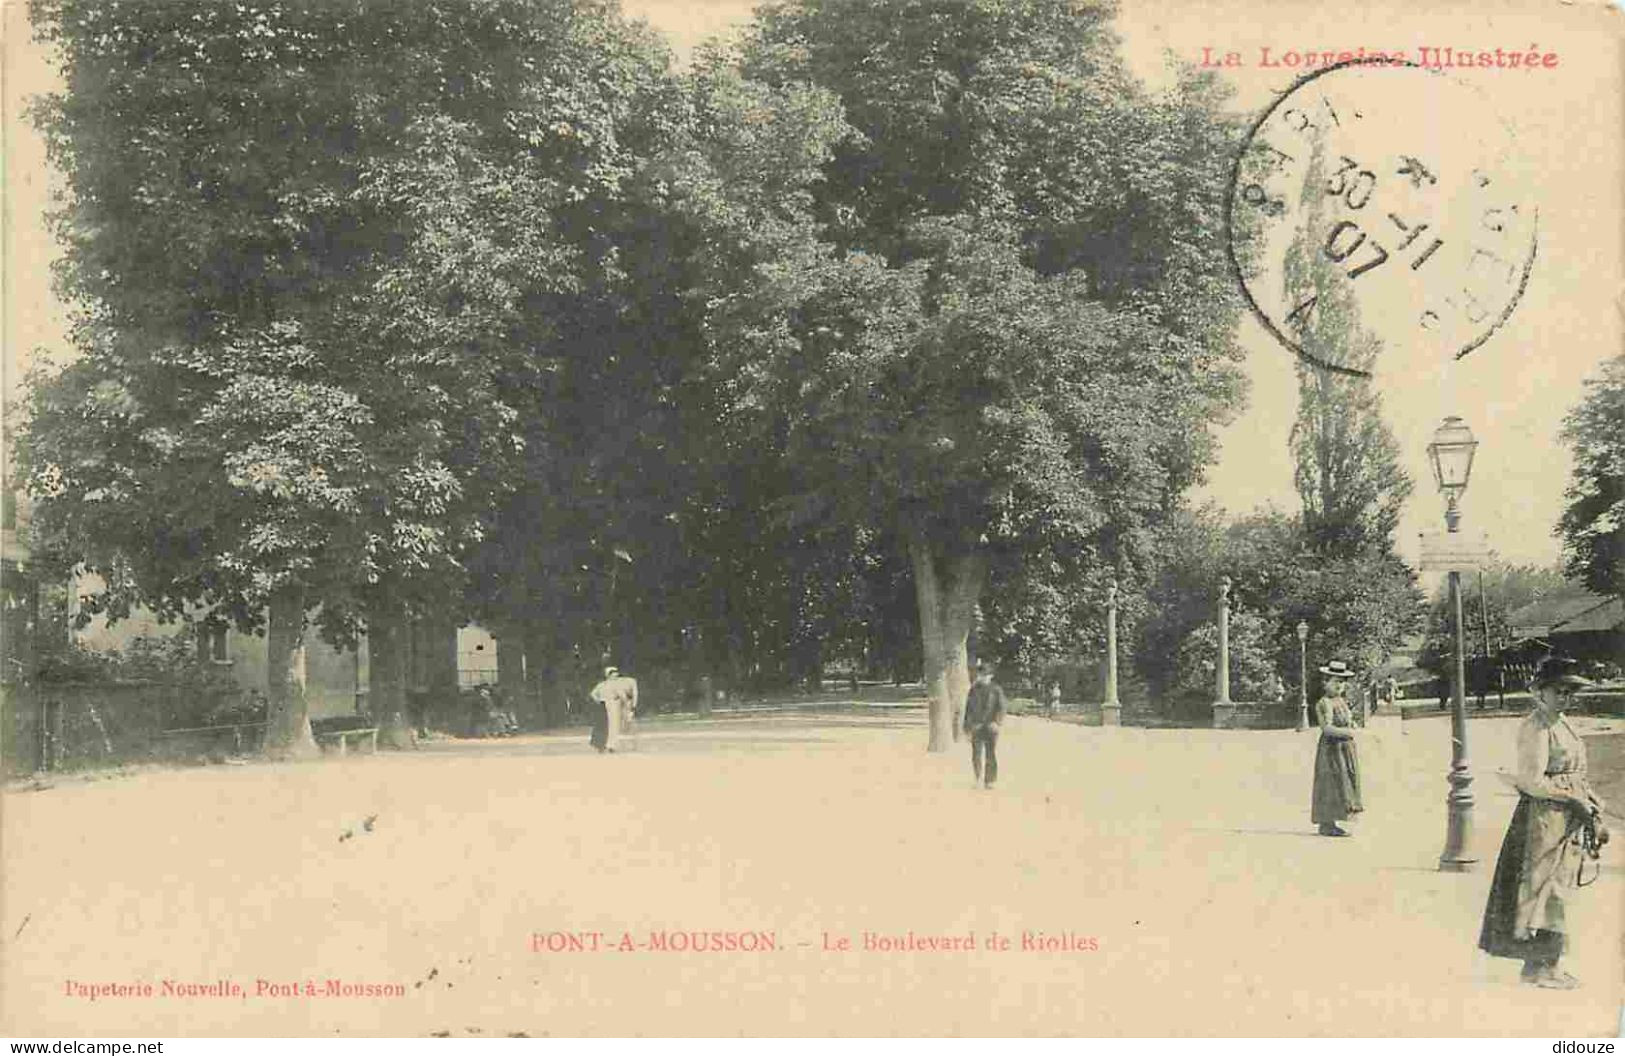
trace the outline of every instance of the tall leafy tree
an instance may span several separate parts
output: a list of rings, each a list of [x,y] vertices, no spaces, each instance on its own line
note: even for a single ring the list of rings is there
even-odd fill
[[[530,0],[400,6],[364,0],[307,5],[278,0],[196,8],[146,0],[118,5],[40,0],[32,12],[42,38],[59,51],[68,90],[46,100],[38,114],[69,187],[58,230],[66,248],[60,289],[79,311],[73,337],[79,359],[39,386],[24,453],[43,501],[40,524],[61,556],[104,573],[110,613],[137,601],[172,615],[196,606],[253,628],[270,612],[273,752],[309,751],[308,721],[286,675],[309,609],[319,604],[329,634],[372,631],[381,710],[399,728],[399,611],[459,594],[467,549],[486,532],[487,511],[511,479],[525,440],[513,394],[533,387],[546,364],[531,353],[544,319],[534,299],[572,282],[573,248],[557,236],[550,209],[617,175],[598,164],[606,140],[587,73],[620,23],[606,6]],[[524,223],[499,228],[519,199],[531,204]]]
[[[1302,503],[1304,527],[1317,550],[1329,555],[1348,556],[1367,551],[1390,551],[1399,516],[1413,484],[1400,463],[1397,441],[1383,419],[1380,396],[1370,375],[1381,352],[1381,341],[1363,326],[1348,277],[1323,249],[1337,199],[1328,192],[1336,184],[1327,178],[1323,142],[1316,134],[1302,192],[1304,220],[1286,255],[1284,272],[1288,303],[1295,306],[1290,320],[1304,349],[1315,360],[1298,359],[1299,405],[1290,440],[1295,466],[1294,480]],[[1334,364],[1365,375],[1332,371],[1318,364]]]
[[[610,625],[600,603],[622,592],[608,590],[645,522],[625,524],[615,490],[639,479],[638,450],[659,451],[668,428],[639,414],[670,392],[671,373],[644,321],[658,312],[649,290],[675,298],[681,283],[666,284],[658,263],[667,249],[644,204],[655,182],[652,160],[668,150],[682,104],[663,46],[644,30],[623,21],[611,4],[526,3],[468,5],[462,21],[443,26],[430,53],[456,92],[448,99],[432,95],[402,130],[403,148],[371,164],[368,198],[403,211],[408,233],[362,303],[373,316],[367,328],[439,374],[429,392],[447,412],[445,437],[473,473],[459,499],[478,523],[436,603],[453,594],[499,632],[505,652],[529,644],[535,662],[556,657],[560,622],[574,610],[590,625]],[[373,628],[426,605],[423,575],[375,591]],[[644,548],[633,571],[649,575],[661,564]],[[650,479],[668,483],[672,475],[645,461]],[[495,456],[483,447],[494,440],[504,446]]]
[[[1211,429],[1240,398],[1232,333],[1237,297],[1223,267],[1220,228],[1224,160],[1235,139],[1214,81],[1188,75],[1166,96],[1150,96],[1126,74],[1118,58],[1107,6],[1046,0],[994,5],[929,2],[880,8],[853,0],[805,0],[766,7],[746,50],[746,72],[770,84],[817,83],[838,95],[857,134],[840,142],[813,194],[831,251],[808,254],[778,288],[787,303],[783,326],[737,331],[731,347],[744,350],[738,405],[776,427],[798,489],[830,497],[839,518],[895,533],[911,555],[931,709],[930,750],[948,747],[968,684],[967,641],[984,591],[1025,576],[1058,582],[1134,561],[1141,530],[1166,512],[1212,457]]]
[[[578,283],[539,302],[553,334],[538,347],[550,364],[529,419],[525,481],[499,513],[490,543],[478,556],[478,604],[499,625],[531,628],[525,652],[539,671],[590,665],[606,652],[649,673],[652,666],[782,667],[792,639],[812,642],[808,563],[805,525],[781,505],[780,475],[761,444],[724,419],[730,375],[712,340],[715,321],[724,315],[752,328],[771,324],[773,297],[759,294],[815,236],[806,189],[845,127],[833,97],[804,85],[776,88],[745,80],[721,52],[702,52],[682,77],[625,46],[615,70],[637,70],[622,97],[607,101],[617,118],[616,179],[557,212],[559,228],[582,259]],[[761,313],[735,311],[747,301]]]
[[[1597,377],[1587,380],[1585,397],[1564,419],[1562,437],[1573,449],[1574,462],[1567,494],[1567,504],[1556,528],[1564,543],[1565,573],[1599,594],[1625,596],[1625,355],[1608,360]]]

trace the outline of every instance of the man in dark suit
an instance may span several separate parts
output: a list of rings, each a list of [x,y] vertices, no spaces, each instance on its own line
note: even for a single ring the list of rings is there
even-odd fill
[[[977,662],[977,677],[968,694],[964,716],[964,729],[971,743],[973,769],[977,783],[991,790],[996,782],[998,770],[996,752],[998,734],[1008,708],[1003,689],[993,681],[994,665],[990,660],[982,659]]]

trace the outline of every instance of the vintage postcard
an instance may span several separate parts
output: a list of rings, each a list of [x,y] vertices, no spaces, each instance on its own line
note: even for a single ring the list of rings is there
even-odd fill
[[[1599,0],[1307,4],[1274,0],[4,0],[4,466],[0,1030],[8,1038],[822,1036],[1617,1036],[1625,973],[1625,715],[1625,8]]]

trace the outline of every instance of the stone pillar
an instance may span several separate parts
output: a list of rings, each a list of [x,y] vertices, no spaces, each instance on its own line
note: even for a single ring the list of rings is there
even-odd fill
[[[422,645],[424,677],[425,724],[435,717],[455,713],[460,703],[460,686],[457,621],[439,613],[422,619]]]
[[[1118,588],[1115,580],[1108,587],[1106,632],[1107,631],[1105,688],[1102,709],[1102,726],[1121,726],[1121,705],[1118,693],[1117,642],[1117,616]]]
[[[1230,698],[1230,682],[1228,636],[1230,579],[1226,576],[1220,579],[1218,615],[1218,657],[1216,676],[1216,698],[1213,705],[1213,728],[1229,728],[1234,725],[1236,709]]]
[[[566,710],[561,697],[563,687],[558,684],[558,672],[554,669],[556,660],[552,652],[552,629],[536,619],[525,623],[523,630],[523,643],[526,696],[533,714],[538,715],[541,726],[550,727],[564,723]],[[570,691],[575,692],[577,687],[570,685]]]

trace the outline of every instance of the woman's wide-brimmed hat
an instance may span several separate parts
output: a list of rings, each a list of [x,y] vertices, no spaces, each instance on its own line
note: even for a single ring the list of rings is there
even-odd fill
[[[1340,660],[1332,660],[1325,666],[1318,669],[1322,675],[1341,678],[1354,678],[1354,672],[1346,663]]]
[[[1593,686],[1594,682],[1578,674],[1579,662],[1570,658],[1554,656],[1549,656],[1541,661],[1531,678],[1531,686],[1538,689],[1549,686],[1568,686],[1577,689]]]

